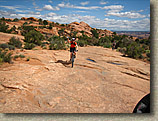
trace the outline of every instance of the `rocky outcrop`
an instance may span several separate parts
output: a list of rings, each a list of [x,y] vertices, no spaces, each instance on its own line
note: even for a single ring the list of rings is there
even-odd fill
[[[69,24],[72,28],[73,30],[74,28],[74,30],[79,32],[84,31],[86,35],[90,37],[91,35],[92,37],[91,28],[87,23],[83,22],[77,23],[79,22],[74,22]],[[79,35],[81,35],[80,33]]]
[[[15,37],[20,39],[20,41],[23,41],[24,40],[24,36],[19,35],[15,34],[9,34],[1,32],[0,33],[0,44],[9,42],[10,38],[14,36]]]
[[[38,21],[38,19],[34,17],[28,17],[30,18],[22,17],[21,20],[29,20],[34,21]]]
[[[27,58],[14,60],[12,64],[5,64],[0,67],[0,112],[3,113],[132,113],[133,110],[138,101],[145,95],[150,92],[150,64],[137,60],[125,57],[123,57],[121,53],[113,51],[110,49],[99,47],[80,47],[78,52],[74,64],[74,68],[71,68],[71,63],[69,63],[69,51],[65,50],[23,50],[25,51],[16,50],[13,54],[23,54]],[[29,57],[31,61],[25,61]]]
[[[96,29],[99,34],[99,38],[102,37],[107,36],[111,36],[113,32],[108,30],[103,30],[90,27],[88,24],[82,21],[80,23],[78,22],[73,22],[67,25],[65,24],[57,24],[51,21],[47,21],[48,23],[48,25],[45,25],[48,27],[50,23],[54,26],[52,28],[51,30],[47,28],[46,30],[46,28],[42,29],[37,28],[36,30],[40,31],[42,33],[49,35],[55,35],[59,36],[58,32],[60,29],[64,29],[65,33],[63,33],[67,36],[70,36],[72,32],[77,32],[77,37],[82,36],[82,32],[83,33],[89,37],[92,37],[93,36],[91,31],[92,29]],[[44,25],[39,25],[38,19],[33,17],[25,18],[27,17],[22,17],[21,20],[20,20],[16,22],[6,22],[8,26],[9,24],[9,29],[15,25],[17,28],[20,27],[26,22],[28,23],[28,26],[35,26],[37,27],[42,26]],[[29,23],[29,21],[32,21],[32,23]],[[21,33],[19,32],[18,32],[19,34]]]

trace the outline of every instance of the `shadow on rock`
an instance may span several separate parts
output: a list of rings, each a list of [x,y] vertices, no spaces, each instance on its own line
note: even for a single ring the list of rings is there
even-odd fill
[[[66,67],[70,67],[68,65],[72,63],[69,61],[58,60],[54,63],[60,63],[64,65]]]

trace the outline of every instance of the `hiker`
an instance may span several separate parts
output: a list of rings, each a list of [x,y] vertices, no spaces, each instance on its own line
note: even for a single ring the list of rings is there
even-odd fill
[[[70,62],[72,57],[72,53],[73,51],[76,58],[76,51],[79,51],[78,50],[78,46],[76,40],[75,42],[76,38],[72,38],[70,42],[69,37],[66,38],[68,38],[68,42],[71,44],[70,49]],[[77,50],[76,49],[77,47]]]

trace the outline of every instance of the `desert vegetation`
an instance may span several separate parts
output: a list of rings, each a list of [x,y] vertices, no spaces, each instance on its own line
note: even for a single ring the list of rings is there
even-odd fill
[[[57,22],[49,22],[46,20],[38,19],[37,21],[39,24],[39,26],[35,26],[36,24],[33,26],[29,24],[31,24],[35,22],[32,20],[25,20],[21,18],[21,19],[16,18],[11,20],[12,19],[5,19],[3,16],[0,20],[0,32],[16,34],[18,29],[20,31],[21,35],[23,35],[25,38],[22,43],[19,39],[14,37],[10,38],[9,42],[4,44],[0,44],[0,48],[4,51],[7,47],[10,50],[14,50],[15,48],[22,49],[26,49],[30,50],[38,46],[42,47],[43,49],[58,50],[64,50],[70,47],[67,43],[67,38],[65,37],[69,36],[71,40],[72,36],[73,37],[77,38],[77,42],[80,47],[83,47],[88,45],[91,46],[101,46],[105,48],[112,48],[112,44],[115,40],[116,44],[115,49],[123,54],[123,56],[127,56],[131,58],[145,60],[150,61],[150,37],[147,39],[135,39],[134,40],[132,36],[123,35],[119,35],[115,32],[114,31],[111,35],[107,36],[106,33],[99,33],[104,31],[97,29],[91,28],[89,32],[91,32],[91,36],[87,36],[86,31],[80,31],[76,30],[73,28],[71,28],[71,25],[60,24]],[[57,32],[58,36],[56,35],[47,36],[47,32],[42,32],[38,30],[41,29],[52,30],[53,27],[57,27]],[[17,22],[21,20],[25,22],[21,25],[17,29],[15,25],[13,26],[9,29],[9,25],[6,25],[6,21],[9,22]],[[80,37],[76,34],[81,33]],[[70,33],[66,33],[69,29]],[[3,55],[5,54],[7,53],[3,53]]]
[[[12,57],[12,53],[10,51],[9,53],[7,49],[4,50],[0,48],[0,64],[3,64],[1,63],[6,62],[11,63]]]

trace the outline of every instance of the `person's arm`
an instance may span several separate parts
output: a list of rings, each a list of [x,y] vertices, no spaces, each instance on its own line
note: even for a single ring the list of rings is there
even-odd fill
[[[78,46],[76,41],[76,48],[78,52]]]
[[[67,37],[67,40],[69,44],[70,42],[69,37]]]

